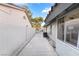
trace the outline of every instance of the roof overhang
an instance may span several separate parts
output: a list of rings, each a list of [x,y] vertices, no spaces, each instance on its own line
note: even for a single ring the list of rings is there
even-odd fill
[[[66,14],[74,9],[75,9],[79,7],[79,4],[76,4],[76,3],[72,4],[63,10],[62,10],[62,12],[59,13],[59,14],[55,15],[55,13],[53,13],[55,11],[51,12],[51,15],[48,15],[49,17],[45,20],[46,26],[47,26],[58,19],[59,18],[65,15]],[[49,18],[51,16],[51,18]],[[58,8],[58,7],[57,8]],[[51,15],[52,15],[52,16]],[[54,15],[54,16],[53,15]]]

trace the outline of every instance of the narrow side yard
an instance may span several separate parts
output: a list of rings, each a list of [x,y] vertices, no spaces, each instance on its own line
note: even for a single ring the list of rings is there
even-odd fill
[[[48,39],[43,38],[42,32],[38,33],[34,36],[36,37],[33,37],[29,44],[25,47],[19,55],[22,56],[56,56],[57,55],[53,48],[49,43],[47,40]]]

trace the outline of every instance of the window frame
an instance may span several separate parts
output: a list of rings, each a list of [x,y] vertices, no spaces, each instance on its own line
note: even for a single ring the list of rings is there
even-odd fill
[[[68,37],[66,35],[67,31],[67,27],[66,22],[73,21],[73,20],[77,20],[78,19],[75,19],[71,20],[65,21],[65,42],[72,45],[76,47],[79,47],[79,31],[78,34],[77,41],[76,45],[75,45],[71,43],[66,41],[66,37]]]
[[[57,28],[58,26],[57,31],[57,38],[62,41],[64,41],[64,26],[62,30],[63,30],[63,35],[61,36],[63,36],[61,40],[58,35],[59,35],[59,30],[60,28],[58,27],[61,27],[65,25],[64,17],[63,17],[57,20]],[[63,21],[62,22],[62,20],[63,20]]]

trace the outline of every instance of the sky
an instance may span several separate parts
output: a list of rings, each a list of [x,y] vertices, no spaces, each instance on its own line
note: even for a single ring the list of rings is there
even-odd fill
[[[28,7],[32,13],[32,17],[34,18],[35,17],[41,17],[45,18],[48,13],[48,12],[51,8],[51,6],[55,4],[51,3],[53,4],[49,3],[30,3],[26,5],[28,6]]]

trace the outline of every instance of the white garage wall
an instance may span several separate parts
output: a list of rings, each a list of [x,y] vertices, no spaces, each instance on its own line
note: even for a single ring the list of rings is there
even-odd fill
[[[21,43],[22,45],[27,39],[28,41],[30,37],[34,34],[33,29],[32,29],[27,17],[26,16],[26,20],[24,20],[23,16],[25,16],[25,13],[18,10],[6,7],[0,5],[0,55],[11,55],[15,49],[16,50],[19,46],[20,48]],[[28,27],[25,26],[28,25]]]

